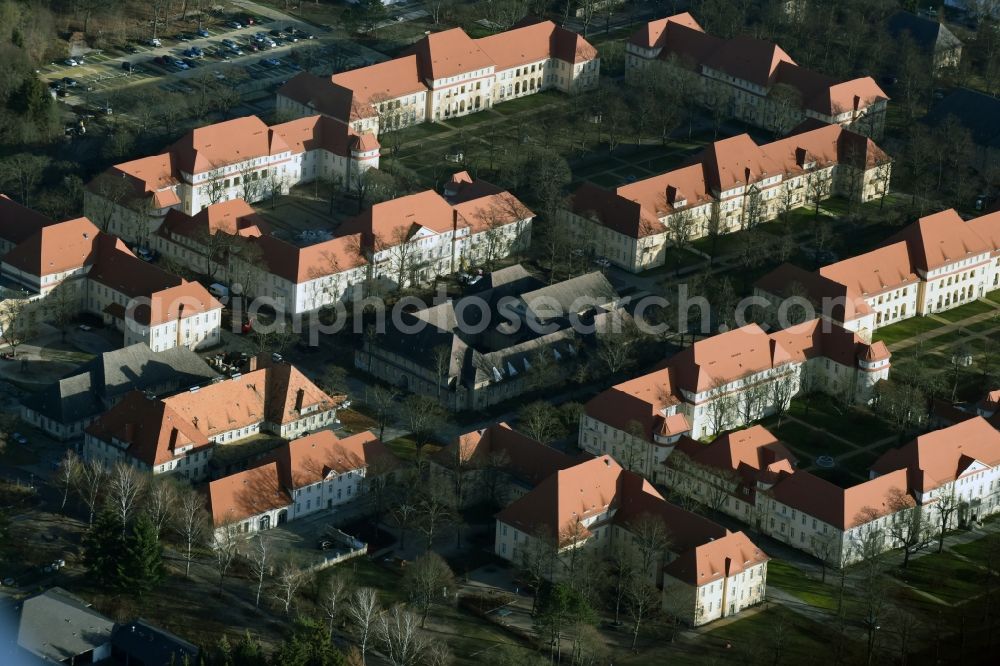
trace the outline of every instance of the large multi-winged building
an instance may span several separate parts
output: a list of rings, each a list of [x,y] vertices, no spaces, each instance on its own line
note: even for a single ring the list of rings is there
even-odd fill
[[[944,311],[975,300],[1000,287],[1000,213],[987,214],[968,221],[963,220],[955,210],[949,209],[919,219],[872,251],[825,266],[813,273],[789,264],[781,266],[758,281],[755,286],[756,293],[776,303],[793,293],[813,304],[821,315],[869,340],[876,329],[909,318]]]
[[[597,51],[582,37],[547,20],[527,23],[508,31],[477,39],[470,38],[460,27],[426,35],[405,54],[395,59],[323,78],[307,73],[300,73],[278,90],[277,110],[297,117],[318,113],[338,120],[360,133],[370,132],[376,135],[383,131],[425,122],[441,121],[489,109],[502,102],[550,89],[575,92],[596,87],[601,63]]]
[[[579,447],[596,455],[609,454],[619,460],[626,460],[628,467],[659,483],[664,460],[682,434],[699,439],[748,424],[784,409],[793,397],[815,391],[846,397],[849,402],[868,402],[876,382],[889,376],[890,354],[883,342],[867,343],[856,334],[819,318],[769,334],[755,323],[698,341],[669,359],[662,368],[610,388],[588,402],[580,420]]]
[[[651,21],[636,31],[627,42],[627,78],[638,82],[645,76],[662,74],[661,67],[670,66],[690,83],[688,91],[703,105],[724,110],[727,115],[757,126],[784,133],[806,118],[850,128],[867,136],[878,137],[883,132],[888,96],[870,76],[841,81],[800,66],[778,45],[744,35],[726,39],[708,35],[692,16],[685,12],[667,18]]]
[[[888,193],[891,174],[891,160],[871,139],[837,125],[824,125],[811,121],[786,138],[759,146],[746,134],[714,142],[687,166],[609,190],[587,182],[574,193],[563,215],[572,225],[584,228],[592,250],[628,272],[639,272],[663,265],[669,248],[704,236],[751,229],[784,213],[840,195],[855,202],[866,202]]]
[[[216,344],[220,338],[222,305],[200,284],[182,279],[136,257],[120,238],[102,231],[86,217],[57,222],[29,210],[0,195],[0,236],[8,249],[0,259],[0,272],[8,287],[0,304],[0,327],[18,325],[17,318],[24,317],[36,321],[56,319],[68,320],[84,312],[94,314],[123,332],[125,346],[141,342],[157,352],[177,347],[202,348]]]

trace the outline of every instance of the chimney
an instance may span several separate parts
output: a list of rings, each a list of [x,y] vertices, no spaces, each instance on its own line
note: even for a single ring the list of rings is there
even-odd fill
[[[258,355],[251,355],[247,361],[248,365],[247,371],[252,372],[258,369]]]
[[[744,175],[746,184],[749,185],[750,175],[751,177],[751,171],[750,167],[746,167]]]
[[[301,412],[303,406],[304,396],[304,388],[299,388],[296,393],[295,407],[296,411]]]
[[[178,304],[177,313],[177,335],[176,346],[181,348],[183,339],[182,332],[182,327],[184,303],[182,302]]]
[[[725,576],[728,578],[731,574],[732,560],[729,556],[725,558],[724,566]]]
[[[668,185],[666,189],[666,196],[667,202],[673,205],[677,198],[678,192],[676,186]]]
[[[796,164],[801,167],[803,167],[806,161],[807,156],[805,148],[797,147],[795,153]]]
[[[450,272],[454,273],[456,269],[455,266],[455,258],[457,242],[458,213],[457,209],[453,207],[452,210],[452,232],[451,247],[450,268]]]
[[[169,440],[169,449],[172,450],[176,449],[177,442],[179,433],[177,428],[173,427],[171,430]]]
[[[855,95],[853,99],[853,110],[856,115],[860,108],[861,99],[859,95]]]

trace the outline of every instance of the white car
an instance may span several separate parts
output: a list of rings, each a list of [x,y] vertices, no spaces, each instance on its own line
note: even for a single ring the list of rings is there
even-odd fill
[[[72,58],[69,58],[64,61],[65,66],[75,67],[79,65],[79,63],[76,59]]]
[[[595,264],[603,268],[610,267],[611,263],[607,258],[603,257],[599,257],[594,260]]]
[[[28,443],[27,437],[22,434],[18,432],[14,432],[12,436],[15,442],[23,445]]]
[[[78,327],[79,330],[87,332],[92,330],[92,327],[86,324],[80,324]]]
[[[153,38],[149,40],[149,45],[152,47],[158,47],[162,46],[162,41],[158,38]]]

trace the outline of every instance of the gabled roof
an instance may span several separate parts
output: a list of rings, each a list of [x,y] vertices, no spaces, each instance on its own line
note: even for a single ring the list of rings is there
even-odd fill
[[[664,568],[664,573],[674,578],[695,586],[705,585],[720,579],[737,575],[770,559],[765,552],[761,550],[742,532],[726,534],[716,539],[701,544],[681,553]]]
[[[336,77],[329,78],[317,76],[309,72],[299,72],[278,89],[277,94],[295,101],[321,114],[348,121],[374,114],[369,104],[358,102],[352,89],[336,82]]]
[[[114,625],[112,620],[92,609],[89,605],[60,587],[54,587],[42,593],[27,599],[22,604],[16,644],[47,663],[72,663],[73,659],[105,645],[110,641]]]
[[[87,277],[129,297],[150,297],[155,293],[185,284],[183,279],[136,257],[117,237],[102,234],[98,240],[96,258]]]
[[[936,50],[961,47],[962,43],[943,23],[904,11],[899,11],[890,16],[886,24],[886,29],[893,38],[898,39],[904,34],[908,34],[915,44],[922,50],[932,53]]]
[[[44,227],[56,224],[54,220],[14,201],[4,194],[0,193],[0,238],[16,246],[31,237]]]
[[[720,435],[708,444],[702,444],[688,438],[681,438],[677,448],[691,458],[694,462],[722,470],[730,470],[734,472],[753,471],[757,477],[761,473],[793,472],[797,459],[793,453],[769,431],[758,424],[745,429],[728,432]]]
[[[243,199],[232,199],[207,206],[191,217],[179,209],[171,209],[167,214],[158,232],[162,235],[171,232],[201,240],[208,236],[221,232],[228,235],[259,236],[270,231],[268,223]]]
[[[527,308],[541,319],[551,319],[580,313],[591,308],[605,306],[618,300],[619,296],[611,284],[601,271],[595,271],[523,293],[521,297]]]
[[[253,468],[212,481],[208,485],[208,500],[214,526],[217,527],[255,517],[270,511],[291,506],[292,501],[280,482],[277,462],[272,461]]]
[[[46,276],[79,269],[93,262],[95,251],[95,242],[100,231],[88,218],[82,217],[42,227],[29,237],[9,251],[3,258],[3,263],[34,276]]]
[[[147,666],[167,666],[183,664],[187,661],[196,664],[200,650],[194,645],[165,630],[154,626],[140,618],[123,625],[116,625],[111,638],[113,649],[117,652],[125,653],[129,659]]]
[[[146,343],[137,343],[123,348],[103,353],[75,370],[73,374],[48,385],[41,391],[27,397],[23,402],[26,407],[62,424],[70,424],[97,416],[107,409],[110,404],[131,391],[152,389],[162,393],[184,388],[210,380],[218,375],[197,353],[184,346],[175,347],[161,352],[152,352]]]
[[[422,78],[429,80],[438,80],[472,72],[478,70],[491,68],[495,65],[488,55],[478,46],[477,41],[470,38],[461,27],[428,34],[414,45],[412,51],[417,57]]]
[[[808,472],[800,471],[783,476],[769,492],[778,501],[841,530],[847,530],[867,522],[870,518],[883,516],[894,512],[898,508],[893,504],[897,496],[907,494],[909,487],[906,470],[900,469],[845,489],[835,485]]]
[[[519,27],[500,33],[475,40],[476,45],[488,56],[498,71],[524,64],[534,63],[552,57],[571,63],[585,62],[597,58],[597,51],[581,35],[561,27],[548,20],[537,20],[533,21],[522,21]]]
[[[586,403],[584,409],[588,416],[622,431],[629,432],[635,426],[647,440],[652,441],[654,433],[659,432],[662,427],[664,418],[661,413],[664,408],[678,403],[675,387],[672,382],[670,369],[663,368],[619,384],[603,392]]]
[[[889,99],[870,76],[839,83],[834,79],[797,65],[791,57],[775,44],[741,35],[730,39],[723,39],[706,34],[689,13],[684,13],[650,22],[636,30],[630,38],[630,43],[645,49],[661,49],[657,57],[664,60],[675,56],[688,66],[698,70],[702,65],[763,87],[770,88],[777,84],[789,85],[797,91],[803,107],[827,115],[835,115],[853,109],[856,98],[862,110],[875,101]]]
[[[183,136],[168,149],[174,158],[174,166],[182,171],[190,174],[203,173],[245,160],[278,154],[289,150],[283,139],[272,133],[267,125],[256,116],[245,116],[194,129]]]
[[[1000,466],[1000,432],[980,415],[970,419],[945,428],[922,435],[902,447],[888,451],[872,465],[872,471],[879,474],[888,474],[895,470],[908,471],[913,488],[926,492],[959,478],[974,460],[990,467]]]
[[[362,118],[375,117],[377,114],[371,105],[383,99],[389,99],[427,91],[427,87],[423,81],[418,65],[417,55],[405,55],[394,59],[333,75],[330,79],[330,83],[348,90],[354,95],[350,107],[350,117],[344,117],[342,109],[333,116],[346,121]]]
[[[871,314],[872,310],[857,289],[827,277],[818,272],[811,272],[791,264],[785,263],[758,280],[754,286],[759,289],[782,298],[795,297],[803,297],[809,300],[814,306],[827,309],[820,312],[827,312],[836,322],[843,324]]]
[[[888,243],[905,241],[914,267],[924,272],[991,250],[970,226],[965,223],[954,209],[948,209],[919,219],[891,238]]]
[[[197,449],[211,445],[209,439],[189,419],[162,400],[148,398],[140,391],[133,391],[112,409],[105,413],[87,428],[86,432],[109,444],[117,440],[124,448],[126,454],[151,467],[161,465],[177,457],[180,449],[187,447]]]
[[[265,264],[270,272],[293,283],[301,283],[349,270],[365,264],[365,260],[360,254],[362,247],[362,233],[351,233],[341,235],[329,240],[304,247],[299,247],[271,235],[262,236],[255,240],[260,250]]]
[[[444,233],[452,230],[454,223],[458,222],[459,228],[467,226],[464,220],[458,220],[451,206],[443,197],[431,189],[421,192],[374,204],[371,208],[354,218],[345,222],[340,231],[341,234],[363,233],[367,242],[374,241],[378,249],[396,245],[409,240],[423,228],[435,233]]]
[[[507,423],[497,423],[486,428],[461,435],[435,454],[433,459],[440,465],[454,469],[460,459],[463,466],[478,468],[501,462],[508,473],[532,486],[536,485],[556,472],[579,463],[579,459],[543,444],[513,429]]]
[[[323,481],[330,475],[339,475],[350,471],[361,470],[381,460],[394,465],[396,460],[385,445],[371,432],[366,431],[341,439],[330,430],[322,430],[300,438],[289,441],[273,453],[273,459],[278,464],[279,476],[284,487],[289,490],[296,490]]]
[[[132,315],[135,322],[145,326],[158,326],[169,322],[202,314],[215,310],[221,311],[223,305],[210,294],[204,286],[196,282],[185,282],[181,284],[149,294],[149,305],[142,304],[136,307]]]
[[[855,257],[849,258],[821,268],[817,273],[822,277],[834,281],[863,296],[914,284],[920,279],[911,264],[907,243],[897,242]]]

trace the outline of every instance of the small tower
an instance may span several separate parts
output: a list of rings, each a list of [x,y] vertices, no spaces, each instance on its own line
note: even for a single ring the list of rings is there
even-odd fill
[[[857,357],[858,367],[856,382],[855,401],[861,403],[867,403],[871,401],[875,384],[881,380],[888,379],[889,374],[891,354],[883,341],[877,341],[871,344],[863,346]]]

